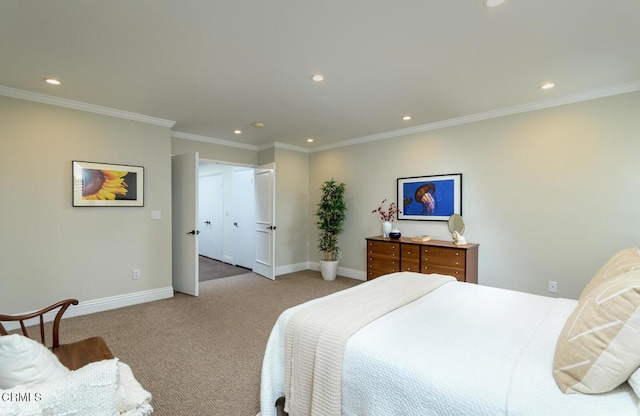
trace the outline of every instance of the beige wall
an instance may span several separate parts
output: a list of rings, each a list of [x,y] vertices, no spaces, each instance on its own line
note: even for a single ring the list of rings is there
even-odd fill
[[[277,268],[318,260],[314,214],[321,183],[331,177],[347,183],[348,214],[340,244],[342,251],[341,266],[353,270],[365,270],[364,237],[380,234],[380,223],[371,212],[384,198],[395,200],[397,177],[463,172],[463,215],[467,224],[466,239],[480,244],[480,283],[547,295],[547,280],[559,281],[559,296],[574,298],[600,265],[617,249],[640,244],[637,225],[640,221],[640,177],[633,170],[640,150],[640,121],[635,110],[640,107],[640,93],[633,93],[310,154],[275,147],[261,152],[173,138],[168,128],[0,96],[0,304],[5,312],[24,312],[66,297],[93,300],[171,286],[171,154],[199,151],[202,158],[251,165],[272,161],[276,163]],[[110,162],[145,166],[145,208],[72,208],[71,203],[71,160]],[[450,238],[444,222],[401,221],[397,224],[405,236],[427,233],[440,240]],[[150,221],[150,210],[161,210],[162,221]],[[142,280],[131,280],[132,269],[142,269]]]
[[[309,154],[280,148],[275,148],[276,206],[276,267],[306,263],[309,259],[309,215],[308,211],[309,201]]]
[[[341,267],[365,270],[365,236],[380,235],[380,222],[371,212],[385,198],[396,200],[396,178],[437,174],[463,173],[463,214],[466,224],[465,238],[480,245],[479,283],[547,295],[547,281],[558,281],[558,296],[575,298],[597,269],[618,249],[640,244],[640,178],[635,167],[640,150],[640,93],[632,93],[374,142],[314,153],[310,156],[310,213],[320,197],[318,189],[323,181],[332,177],[347,184],[348,216],[340,243],[343,253]],[[398,221],[397,225],[405,236],[428,234],[440,239],[450,238],[445,222]]]
[[[273,147],[266,149],[259,152],[258,161],[258,165],[263,165],[276,162],[275,161],[275,149],[276,148]]]
[[[171,287],[171,195],[170,132],[168,128],[0,96],[0,304],[4,313],[17,313],[40,308],[59,300],[72,297],[85,301],[167,287]],[[145,206],[141,208],[72,207],[71,178],[72,160],[103,162],[145,166]],[[162,220],[151,221],[150,210],[161,210]],[[142,269],[141,280],[132,280],[132,269]]]

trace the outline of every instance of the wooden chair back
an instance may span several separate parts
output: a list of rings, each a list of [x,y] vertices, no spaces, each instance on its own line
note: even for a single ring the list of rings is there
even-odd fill
[[[62,316],[67,309],[72,305],[78,305],[78,300],[74,299],[67,299],[38,311],[26,314],[18,315],[4,315],[0,314],[0,336],[8,335],[6,328],[2,324],[2,322],[19,322],[22,333],[25,337],[29,337],[25,322],[38,317],[41,343],[46,346],[44,315],[59,308],[53,321],[52,338],[52,344],[50,348],[62,364],[70,370],[75,370],[80,368],[89,363],[99,361],[106,359],[113,359],[114,357],[105,342],[101,337],[93,337],[67,344],[60,345],[59,338],[59,327]]]
[[[45,327],[44,316],[45,314],[54,310],[60,308],[53,321],[52,340],[51,350],[55,350],[60,346],[59,341],[59,327],[62,316],[70,305],[78,305],[78,300],[74,299],[67,299],[45,308],[41,310],[26,314],[18,315],[4,315],[0,314],[0,335],[8,335],[6,328],[2,324],[2,322],[19,322],[23,335],[29,337],[25,321],[37,318],[39,319],[40,340],[42,344],[46,346],[45,333]]]

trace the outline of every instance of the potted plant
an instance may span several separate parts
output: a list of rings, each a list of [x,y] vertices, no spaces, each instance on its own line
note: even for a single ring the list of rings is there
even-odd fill
[[[345,219],[346,205],[344,196],[346,184],[337,182],[333,179],[324,182],[321,188],[322,193],[320,201],[317,205],[316,215],[318,219],[316,224],[319,231],[318,240],[318,249],[324,253],[324,259],[320,259],[320,268],[322,276],[324,280],[335,280],[338,266],[338,258],[339,248],[337,244],[337,237],[343,230],[343,223]]]

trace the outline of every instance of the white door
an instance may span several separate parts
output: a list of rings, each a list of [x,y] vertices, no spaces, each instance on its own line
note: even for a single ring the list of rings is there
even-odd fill
[[[223,257],[224,229],[224,212],[223,175],[221,173],[204,176],[199,177],[199,223],[201,233],[199,236],[199,253],[210,258],[222,261]]]
[[[272,163],[255,169],[255,181],[256,217],[254,230],[256,249],[255,259],[253,271],[270,279],[275,279],[275,254],[274,250],[275,244],[275,211],[274,207],[275,199],[275,183],[274,176],[275,164]]]
[[[196,222],[198,217],[198,152],[172,156],[172,282],[174,290],[194,296],[198,296],[198,231]]]
[[[233,170],[232,176],[233,190],[232,198],[233,226],[233,239],[234,253],[233,257],[235,265],[252,269],[254,265],[255,257],[254,229],[255,221],[255,201],[254,170],[247,168],[239,168]]]

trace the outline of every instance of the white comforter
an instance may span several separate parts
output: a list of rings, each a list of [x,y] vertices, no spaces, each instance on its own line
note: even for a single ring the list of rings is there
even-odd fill
[[[367,325],[351,337],[345,350],[342,379],[342,412],[344,416],[471,415],[585,415],[637,415],[638,398],[626,384],[610,393],[598,395],[564,395],[556,386],[551,373],[555,342],[564,322],[576,305],[576,301],[551,298],[463,283],[453,282]],[[274,401],[284,395],[284,335],[288,318],[305,304],[284,311],[274,327],[268,343],[263,364],[261,391],[261,416],[275,416]],[[359,286],[347,290],[361,290]],[[340,292],[329,296],[340,296]]]

